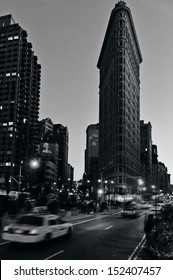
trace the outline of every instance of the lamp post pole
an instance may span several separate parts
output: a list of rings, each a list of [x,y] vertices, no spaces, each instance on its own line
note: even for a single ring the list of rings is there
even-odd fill
[[[38,159],[32,159],[29,164],[31,168],[34,172],[32,180],[35,184],[35,176],[36,176],[35,172],[37,168],[39,168],[40,163]]]
[[[102,192],[102,196],[101,197],[103,202],[104,200],[104,194],[105,196],[104,191],[105,191],[104,188],[103,175],[103,174],[101,171],[101,176],[99,180],[98,178],[98,183],[100,183],[100,187],[99,191],[101,188]]]
[[[21,180],[22,174],[21,176],[22,166],[20,164],[19,171],[19,194],[21,190]]]
[[[19,176],[19,180],[17,180],[12,176],[10,176],[10,182],[12,178],[16,183],[17,183],[19,187],[18,188],[19,194],[21,191],[22,177],[22,166],[23,162],[22,160],[20,165],[16,165],[18,168],[19,166],[19,173],[18,178]],[[30,166],[33,168],[37,168],[39,167],[39,163],[38,161],[33,159],[30,163]]]
[[[101,187],[102,193],[104,196],[104,188],[103,177],[103,173],[101,171]],[[103,200],[105,199],[103,198],[102,198]]]
[[[135,190],[136,194],[136,200],[140,201],[139,200],[139,193],[138,195],[139,186],[140,186],[144,184],[144,182],[141,176],[129,176],[126,178],[130,178],[136,180],[137,184],[136,191]]]
[[[12,178],[18,185],[19,187],[19,194],[20,192],[20,182],[16,180],[13,176],[10,176],[10,179],[9,181],[10,183]]]
[[[9,181],[10,183],[12,178],[18,185],[18,190],[20,195],[21,190],[21,186],[22,180],[21,181],[22,175],[22,166],[21,165],[17,165],[15,166],[19,166],[19,176],[18,174],[19,180],[17,180],[12,176],[10,176],[10,179]]]
[[[101,200],[103,192],[103,189],[98,189],[98,198],[99,208],[100,210],[101,204]]]

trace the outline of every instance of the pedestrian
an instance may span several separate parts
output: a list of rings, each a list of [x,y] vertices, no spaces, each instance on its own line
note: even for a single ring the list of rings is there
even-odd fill
[[[146,235],[146,244],[149,249],[150,249],[151,243],[151,231],[152,231],[154,227],[154,223],[153,214],[149,214],[148,217],[148,218],[145,223],[144,227],[144,231]]]

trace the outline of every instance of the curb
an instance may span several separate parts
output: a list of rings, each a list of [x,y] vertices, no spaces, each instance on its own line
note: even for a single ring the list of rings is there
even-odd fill
[[[145,234],[144,234],[141,240],[130,256],[129,256],[128,260],[134,260],[138,259],[138,255],[139,255],[145,243],[146,239],[146,238]]]

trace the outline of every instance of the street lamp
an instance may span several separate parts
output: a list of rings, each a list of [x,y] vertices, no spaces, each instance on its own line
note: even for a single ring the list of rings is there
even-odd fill
[[[143,187],[142,188],[142,194],[144,201],[145,199],[145,193],[147,189],[145,186]]]
[[[135,196],[137,200],[138,198],[138,186],[140,186],[144,184],[144,182],[142,178],[140,177],[142,176],[129,176],[126,178],[130,179],[134,179],[136,181],[137,185],[136,187],[135,185]]]
[[[101,200],[103,192],[103,189],[98,189],[98,195],[99,207],[101,206]]]
[[[19,176],[18,174],[19,180],[16,179],[12,176],[10,176],[9,180],[10,184],[12,179],[18,184],[19,188],[19,194],[21,190],[21,186],[22,180],[21,181],[22,175],[22,166],[23,162],[22,160],[20,165],[15,164],[15,167],[19,167]]]
[[[143,185],[144,183],[144,181],[140,178],[139,177],[138,182],[139,186]]]
[[[103,193],[103,190],[102,189],[98,189],[98,194],[100,197]]]
[[[11,176],[10,175],[9,182],[11,182],[13,180],[17,183],[19,187],[18,189],[19,193],[21,192],[22,176],[22,166],[23,162],[22,160],[20,165],[15,164],[15,167],[19,167],[19,176],[18,174],[19,179],[18,181],[15,177]],[[29,163],[31,168],[38,168],[39,166],[39,161],[35,159],[34,159],[29,162],[31,163]]]
[[[32,159],[30,162],[30,166],[35,169],[36,168],[40,167],[39,166],[39,161],[36,159]]]
[[[143,188],[142,186],[144,185],[144,180],[140,178],[138,180],[138,185],[139,193],[138,200],[142,199],[141,198],[141,196]]]
[[[21,186],[21,180],[17,181],[13,176],[10,176],[9,181],[11,184],[11,179],[12,179],[18,184],[19,188],[19,192],[20,194]],[[20,178],[20,177],[19,176],[19,178]]]
[[[101,177],[102,178],[98,179],[98,183],[100,184],[100,189],[98,189],[98,192],[99,194],[101,189],[102,191],[102,195],[104,192],[104,184],[103,179],[103,175],[101,172]]]
[[[35,159],[31,159],[29,163],[30,168],[33,169],[32,174],[30,180],[31,183],[32,181],[32,184],[35,184],[36,180],[36,170],[40,165],[40,164],[39,160],[34,158]]]

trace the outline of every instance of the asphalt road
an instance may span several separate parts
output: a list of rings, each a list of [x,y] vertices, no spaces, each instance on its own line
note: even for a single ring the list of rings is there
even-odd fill
[[[64,237],[51,241],[45,244],[37,244],[29,245],[15,244],[8,242],[1,241],[0,246],[0,260],[42,260],[46,259],[63,260],[127,260],[134,250],[142,238],[143,234],[144,212],[137,219],[123,218],[119,215],[102,215],[90,216],[76,220],[71,221],[74,225],[74,230],[72,236],[68,239]]]

